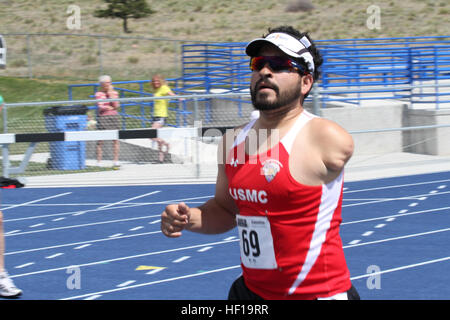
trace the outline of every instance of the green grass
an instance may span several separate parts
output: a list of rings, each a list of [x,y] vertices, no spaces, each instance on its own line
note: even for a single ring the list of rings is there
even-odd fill
[[[54,82],[42,80],[33,80],[21,78],[7,77],[0,77],[0,92],[6,103],[27,102],[49,101],[60,100],[67,100],[67,83],[61,82]]]

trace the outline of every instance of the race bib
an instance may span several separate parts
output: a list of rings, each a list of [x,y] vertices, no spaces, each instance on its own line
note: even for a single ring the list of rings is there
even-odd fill
[[[236,215],[238,229],[240,240],[241,261],[245,267],[259,269],[276,269],[277,265],[274,251],[272,234],[271,233],[270,224],[267,217],[260,217]]]

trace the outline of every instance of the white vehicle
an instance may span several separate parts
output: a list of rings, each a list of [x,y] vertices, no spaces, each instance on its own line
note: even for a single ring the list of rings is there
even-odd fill
[[[0,68],[5,68],[6,66],[6,51],[7,51],[6,47],[6,43],[3,37],[0,34]]]

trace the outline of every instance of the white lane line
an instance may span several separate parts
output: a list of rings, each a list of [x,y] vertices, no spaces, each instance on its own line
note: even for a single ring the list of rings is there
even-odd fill
[[[66,219],[65,217],[62,217],[53,219],[51,220],[55,222],[57,221],[60,221]]]
[[[90,296],[82,300],[94,300],[99,298],[103,296],[101,295],[94,295]]]
[[[362,236],[366,236],[364,237],[372,235],[374,232],[375,231],[367,231],[363,233]]]
[[[78,250],[91,246],[91,245],[92,244],[89,243],[85,244],[78,246],[72,249],[77,250]]]
[[[384,228],[382,227],[386,226],[386,224],[378,224],[374,227],[378,229],[380,228]]]
[[[390,218],[388,218],[384,221],[388,222],[391,222],[395,220],[397,218],[392,218],[394,217]]]
[[[353,241],[349,242],[349,245],[352,245],[360,243],[362,241],[359,239],[354,239],[356,240],[351,240]]]
[[[15,229],[17,230],[14,230],[4,233],[5,236],[10,235],[17,233],[21,231],[20,229]]]
[[[134,197],[126,199],[113,203],[99,207],[98,209],[102,209],[107,208],[120,204],[125,203],[129,201],[145,197],[151,195],[156,194],[161,192],[161,190],[156,190],[158,191],[155,191],[144,194]]]
[[[399,271],[412,268],[430,264],[450,260],[450,256],[448,257],[447,257],[431,260],[413,264],[403,266],[389,269],[378,272],[371,273],[357,276],[353,277],[351,277],[351,280],[355,280],[372,276],[379,275],[392,272]]]
[[[441,185],[436,188],[438,189],[443,189],[447,187],[446,185]]]
[[[121,237],[113,238],[104,238],[85,241],[70,243],[63,244],[45,247],[31,249],[21,250],[12,252],[8,252],[4,255],[9,255],[25,253],[45,250],[66,247],[70,247],[83,244],[89,243],[93,243],[107,241],[116,240],[134,237],[145,236],[153,234],[161,233],[161,231],[152,231],[154,232],[150,232],[130,235],[126,235]]]
[[[71,194],[73,192],[65,192],[67,193],[63,193],[52,196],[42,198],[27,202],[20,204],[12,205],[8,207],[2,209],[2,211],[5,211],[9,209],[16,208],[22,206],[24,206],[41,201],[43,201],[56,198],[59,197]]]
[[[135,231],[145,228],[142,226],[137,226],[137,227],[129,229],[129,231]]]
[[[133,200],[145,197],[151,195],[161,192],[160,190],[156,190],[158,191],[153,191],[145,194],[130,198],[126,199],[116,202],[103,205],[95,209],[96,210],[104,210],[114,206],[122,204],[127,202]],[[73,216],[77,216],[82,215],[88,212],[90,212],[93,210],[83,210],[85,211],[80,211],[73,214],[71,215]]]
[[[450,228],[444,228],[446,229],[442,229],[425,232],[418,233],[395,237],[378,240],[367,242],[354,244],[348,245],[343,247],[344,249],[358,246],[362,246],[387,242],[396,240],[400,240],[410,238],[426,235],[436,234],[437,233],[446,232],[450,231]]]
[[[131,280],[124,282],[116,286],[119,288],[128,286],[136,282],[136,280]]]
[[[81,211],[77,210],[78,211],[73,211],[54,214],[35,216],[19,218],[4,220],[4,222],[20,221],[33,219],[53,217],[59,216],[70,215],[81,212],[90,212],[103,211],[116,210],[120,209],[138,207],[154,205],[183,202],[190,203],[192,199],[198,199],[211,198],[214,196],[201,196],[201,197],[178,199],[169,200],[154,202],[146,202],[135,204],[130,204],[121,206],[104,208],[100,209],[98,208]],[[160,214],[151,216],[154,217],[160,217]]]
[[[123,233],[115,233],[117,234],[110,235],[109,238],[112,238],[119,237],[123,235]]]
[[[29,228],[34,228],[45,225],[45,223],[37,223],[39,224],[30,225]]]
[[[410,186],[415,186],[428,184],[432,184],[446,182],[450,181],[450,179],[447,179],[443,180],[438,180],[425,182],[421,182],[408,184],[394,185],[381,187],[377,187],[371,188],[361,189],[349,191],[346,193],[352,193],[370,191],[379,190],[395,188],[402,188]]]
[[[15,268],[18,269],[24,268],[32,265],[36,263],[34,262],[28,262],[30,263],[26,263],[21,265],[16,266]]]
[[[148,275],[156,274],[157,273],[165,269],[166,268],[157,268],[159,269],[154,269],[146,273]]]
[[[89,223],[76,225],[68,226],[64,226],[46,229],[37,230],[33,231],[29,231],[13,234],[11,236],[17,235],[21,235],[34,233],[38,233],[52,231],[62,230],[76,228],[93,226],[112,223],[121,222],[126,222],[135,220],[139,220],[151,218],[155,217],[155,215],[150,215],[152,216],[147,216],[131,218],[122,219],[99,222]]]
[[[232,240],[236,238],[236,236],[232,236],[228,237],[224,239],[225,241],[230,240]]]
[[[213,248],[214,247],[209,246],[207,247],[205,247],[197,250],[197,252],[204,252],[209,250]]]
[[[106,263],[121,261],[156,255],[187,250],[195,249],[207,246],[213,246],[221,244],[227,244],[235,242],[240,240],[236,240],[215,242],[196,245],[178,248],[159,251],[123,257],[104,260],[96,261],[88,263],[76,265],[81,268],[87,266],[98,265]],[[21,274],[12,275],[9,277],[14,278],[21,277],[38,274],[46,273],[55,271],[66,270],[69,266],[62,267],[42,270]]]
[[[403,210],[399,210],[398,213],[402,214],[408,212],[408,210],[406,209],[401,209]]]
[[[401,214],[394,214],[396,215],[378,217],[352,221],[346,222],[341,223],[341,225],[346,225],[359,223],[366,222],[381,220],[390,218],[394,218],[404,216],[414,215],[418,214],[429,213],[433,213],[441,211],[444,211],[450,209],[450,207],[444,207],[440,208],[432,209],[418,211]]]
[[[421,197],[426,196],[430,196],[430,194],[435,195],[442,195],[449,194],[450,192],[450,191],[442,192],[438,193],[438,191],[436,190],[432,190],[434,191],[430,191],[428,194],[424,194],[409,196],[396,198],[376,199],[370,199],[370,201],[363,202],[357,203],[345,204],[341,207],[347,207],[360,206],[369,204],[373,204],[386,202],[395,201],[412,200],[416,200]],[[351,201],[352,199],[345,198],[342,200],[347,201]]]
[[[418,203],[416,202],[412,203],[411,203],[407,206],[411,207],[414,207],[418,205]]]
[[[173,281],[189,278],[196,277],[208,274],[237,269],[241,267],[240,265],[233,265],[235,266],[226,267],[198,273],[185,275],[172,278],[165,279],[144,283],[134,285],[125,287],[112,289],[99,292],[85,294],[83,295],[68,297],[60,300],[69,300],[82,298],[90,296],[94,294],[103,294],[115,292],[125,290],[137,288],[161,283]]]
[[[58,253],[45,257],[47,259],[52,259],[62,255],[64,255],[64,253]]]
[[[149,224],[156,224],[161,222],[161,220],[160,219],[153,221],[149,222]]]
[[[182,257],[181,257],[177,259],[172,261],[174,263],[179,263],[188,259],[192,257],[188,256],[184,256]]]

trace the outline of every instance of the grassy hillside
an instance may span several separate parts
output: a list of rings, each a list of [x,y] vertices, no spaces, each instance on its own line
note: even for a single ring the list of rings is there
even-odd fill
[[[2,0],[0,10],[0,33],[71,33],[75,36],[33,36],[28,39],[24,36],[7,36],[8,50],[8,68],[0,71],[0,76],[27,77],[30,73],[37,78],[64,79],[73,82],[95,81],[101,72],[111,74],[115,80],[146,79],[156,72],[161,72],[169,77],[180,75],[180,41],[244,42],[265,32],[268,27],[284,24],[292,25],[303,31],[309,31],[314,39],[365,38],[450,35],[450,3],[446,0],[407,0],[403,1],[385,0],[234,0],[146,0],[155,13],[146,18],[128,21],[132,34],[124,34],[120,20],[95,18],[92,13],[97,9],[106,7],[105,2],[97,0]],[[78,5],[81,11],[81,30],[69,30],[67,26],[67,7],[72,4]],[[367,8],[374,4],[380,7],[381,29],[370,30],[366,25],[368,17]],[[100,41],[96,38],[83,37],[82,34],[96,34],[129,37],[135,38],[104,38]],[[315,7],[307,12],[295,9],[296,5],[309,2]],[[167,40],[143,40],[136,37],[158,38]]]
[[[162,1],[147,0],[147,2],[156,13],[147,18],[131,21],[130,26],[132,34],[183,40],[236,41],[246,41],[251,37],[258,35],[269,26],[284,24],[290,24],[303,30],[308,30],[318,39],[373,37],[431,35],[447,35],[450,29],[450,3],[445,0],[407,0],[403,1],[385,0],[309,0],[315,8],[309,12],[295,11],[292,4],[307,2],[307,0],[169,0]],[[68,32],[66,22],[68,15],[66,11],[70,4],[77,4],[81,10],[81,32],[86,33],[113,34],[122,34],[121,24],[119,20],[107,20],[93,17],[94,9],[106,7],[103,1],[97,0],[3,0],[0,14],[1,32]],[[381,29],[372,31],[365,26],[368,15],[366,11],[369,6],[375,4],[381,8]]]

